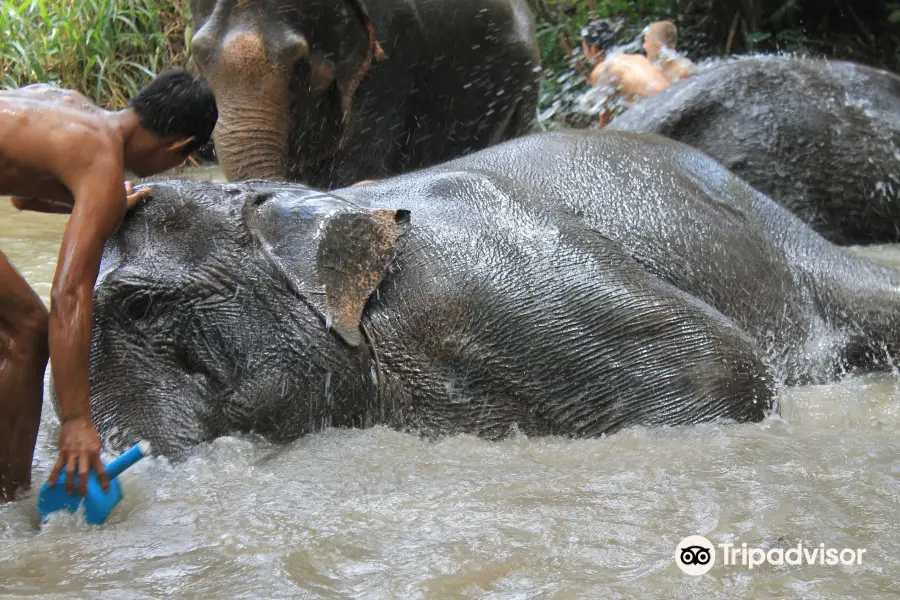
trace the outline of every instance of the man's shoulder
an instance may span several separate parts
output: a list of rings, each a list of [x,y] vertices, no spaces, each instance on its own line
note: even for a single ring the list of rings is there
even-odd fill
[[[36,83],[0,93],[0,99],[6,104],[11,104],[22,110],[16,113],[24,115],[40,113],[42,122],[50,124],[57,120],[64,120],[71,125],[83,123],[86,129],[96,131],[97,134],[106,135],[108,129],[106,116],[110,113],[96,105],[80,92],[45,83]]]
[[[635,68],[652,69],[653,67],[652,63],[648,60],[646,56],[639,54],[619,54],[621,55],[609,58],[610,68]]]
[[[97,106],[81,93],[75,90],[70,89],[47,83],[34,83],[13,90],[9,90],[3,93],[9,97],[20,97],[37,100],[45,100],[55,102],[59,102],[76,107],[93,110],[100,110]]]
[[[624,54],[620,56],[629,62],[634,64],[647,65],[653,65],[646,56],[642,54]]]
[[[31,128],[29,143],[36,149],[42,147],[47,156],[54,155],[53,161],[59,174],[68,173],[67,179],[71,179],[73,174],[80,171],[93,172],[97,170],[116,169],[123,162],[124,142],[117,130],[104,119],[99,116],[76,111],[77,115],[62,111],[55,113],[48,111],[43,120],[43,126],[39,129]]]
[[[656,71],[651,62],[644,55],[630,54],[621,54],[608,60],[607,70],[611,75],[620,77],[631,76],[653,77]]]

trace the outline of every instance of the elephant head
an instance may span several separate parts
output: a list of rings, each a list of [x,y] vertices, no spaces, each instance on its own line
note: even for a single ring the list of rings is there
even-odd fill
[[[192,0],[192,13],[197,30],[191,42],[192,59],[195,67],[209,82],[216,94],[219,110],[219,119],[214,135],[217,153],[226,175],[231,181],[258,178],[279,180],[290,178],[292,169],[327,158],[337,151],[352,125],[354,96],[359,85],[375,61],[385,57],[375,38],[375,30],[363,0]]]
[[[151,201],[134,211],[107,245],[94,295],[95,312],[90,369],[92,413],[102,435],[118,447],[146,438],[162,453],[176,456],[193,445],[230,432],[253,431],[281,443],[326,426],[361,426],[375,386],[362,321],[364,306],[387,273],[409,220],[407,211],[366,209],[304,187],[255,182],[226,185],[186,181],[154,183]]]

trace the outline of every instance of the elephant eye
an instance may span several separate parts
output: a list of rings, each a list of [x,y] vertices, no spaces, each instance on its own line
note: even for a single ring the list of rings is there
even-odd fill
[[[121,282],[114,286],[115,292],[114,296],[106,299],[106,304],[127,321],[131,323],[143,322],[155,320],[159,317],[168,314],[172,314],[171,307],[178,301],[173,295],[162,291],[153,289],[142,283],[129,283]]]
[[[153,307],[153,299],[151,295],[146,293],[141,293],[131,297],[124,302],[122,308],[122,313],[131,319],[136,321],[145,319],[148,315]]]

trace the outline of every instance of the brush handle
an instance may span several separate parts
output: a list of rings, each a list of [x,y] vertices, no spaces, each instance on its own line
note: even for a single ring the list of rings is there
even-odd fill
[[[146,441],[141,441],[130,449],[108,464],[105,468],[107,474],[111,480],[119,476],[120,474],[143,458],[149,453],[151,446],[150,442]]]

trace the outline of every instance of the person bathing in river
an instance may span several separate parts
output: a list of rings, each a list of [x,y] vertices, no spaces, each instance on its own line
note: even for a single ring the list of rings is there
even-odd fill
[[[589,78],[594,88],[607,88],[610,92],[603,105],[599,126],[604,128],[620,110],[641,98],[649,96],[664,90],[669,86],[670,82],[650,61],[647,57],[636,54],[620,54],[608,57],[608,52],[616,43],[618,27],[609,20],[595,20],[582,30],[582,47],[585,55],[594,67]]]
[[[0,93],[0,194],[13,196],[12,203],[20,210],[71,214],[64,232],[52,286],[50,312],[0,250],[0,502],[12,501],[17,490],[31,487],[31,467],[42,407],[44,374],[49,356],[58,392],[60,428],[58,458],[49,477],[52,486],[64,469],[70,494],[75,473],[79,475],[79,493],[84,496],[87,471],[93,467],[103,488],[108,490],[108,478],[100,458],[101,442],[92,420],[89,402],[89,359],[92,322],[92,295],[105,242],[117,228],[127,211],[150,192],[146,188],[135,193],[124,177],[126,169],[143,178],[183,164],[192,151],[207,142],[219,117],[213,92],[205,83],[182,69],[171,69],[160,74],[133,98],[128,107],[115,113],[101,109],[76,92],[38,84]]]
[[[618,30],[615,24],[607,20],[597,20],[590,23],[583,31],[582,47],[585,55],[594,66],[590,79],[594,87],[607,87],[610,91],[598,126],[603,127],[623,108],[641,99],[663,91],[676,81],[694,75],[695,67],[689,60],[674,54],[677,43],[677,28],[669,21],[652,22],[645,30],[643,46],[647,56],[636,54],[619,54],[607,57],[608,49],[615,44]]]

